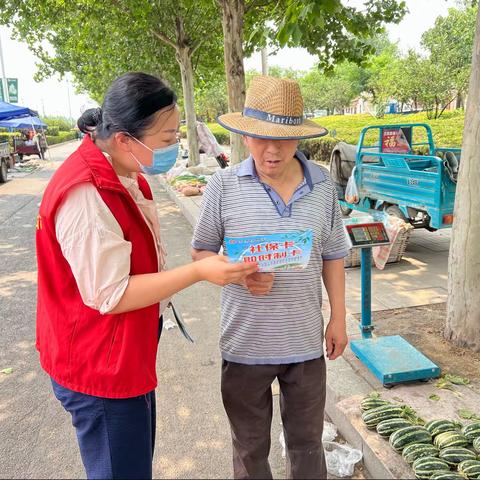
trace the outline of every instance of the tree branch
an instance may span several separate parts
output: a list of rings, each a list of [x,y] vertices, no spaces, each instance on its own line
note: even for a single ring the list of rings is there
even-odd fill
[[[244,5],[245,10],[245,14],[251,11],[252,9],[257,8],[262,8],[271,5],[271,1],[265,0],[253,0],[250,2],[245,1],[245,7]],[[277,6],[273,7],[276,8],[276,7]]]
[[[164,34],[162,32],[158,32],[154,30],[151,30],[151,33],[160,40],[164,43],[170,46],[175,49],[176,53],[178,50],[178,46],[172,41]]]
[[[193,57],[193,55],[203,43],[203,40],[198,40],[198,41],[194,43],[194,44],[191,48],[191,54]]]

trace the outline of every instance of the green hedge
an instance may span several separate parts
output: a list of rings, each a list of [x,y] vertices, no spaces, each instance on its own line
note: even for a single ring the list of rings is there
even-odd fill
[[[328,162],[333,148],[340,140],[352,144],[357,144],[361,130],[366,126],[386,124],[415,123],[426,123],[431,126],[435,144],[439,147],[461,147],[462,141],[465,112],[461,109],[444,113],[439,119],[429,120],[425,112],[403,115],[385,115],[381,120],[368,114],[346,115],[335,115],[313,119],[315,122],[329,129],[329,135],[316,139],[300,141],[300,149],[308,151],[312,160]],[[230,139],[228,131],[216,123],[209,123],[208,126],[220,144],[228,145]],[[182,125],[181,130],[182,137],[186,137],[186,127]]]
[[[219,144],[224,145],[229,145],[230,141],[230,134],[226,129],[215,123],[208,123],[207,125],[212,132],[216,138]],[[186,125],[181,125],[180,130],[181,138],[186,138],[187,134]]]
[[[357,144],[362,129],[367,126],[373,125],[411,123],[425,123],[430,125],[433,134],[435,145],[439,147],[461,147],[463,134],[464,110],[457,110],[444,113],[439,119],[429,120],[425,112],[405,115],[386,115],[382,119],[375,118],[368,114],[346,115],[337,115],[314,119],[315,122],[329,129],[329,135],[318,139],[314,139],[303,142],[301,147],[309,151],[312,159],[318,161],[329,162],[330,153],[334,145],[340,141],[352,144]],[[335,132],[335,137],[330,136]]]
[[[22,133],[18,132],[1,132],[0,135],[0,143],[2,143],[7,141],[11,144],[9,145],[13,145],[13,137],[20,137]]]
[[[57,136],[59,133],[59,127],[55,125],[51,126],[48,126],[47,129],[47,135],[52,136]]]
[[[47,135],[46,134],[47,143],[48,145],[52,145],[71,140],[75,140],[77,138],[77,134],[74,132],[59,132],[59,134],[55,136]]]

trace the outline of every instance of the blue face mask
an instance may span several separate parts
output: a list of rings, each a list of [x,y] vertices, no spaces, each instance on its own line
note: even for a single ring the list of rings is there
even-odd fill
[[[137,162],[144,173],[150,175],[154,175],[164,173],[170,170],[176,162],[178,155],[179,147],[179,143],[177,142],[169,146],[162,148],[152,149],[134,137],[131,137],[153,153],[151,166],[144,165],[137,159],[133,153],[130,153]]]

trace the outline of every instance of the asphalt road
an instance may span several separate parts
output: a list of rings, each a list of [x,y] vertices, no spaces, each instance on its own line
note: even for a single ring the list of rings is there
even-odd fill
[[[42,163],[42,168],[26,176],[19,175],[0,187],[0,369],[14,369],[10,374],[0,373],[0,478],[83,478],[84,474],[74,432],[69,416],[54,398],[47,375],[40,368],[35,347],[36,263],[34,243],[35,222],[42,192],[55,169],[78,144],[73,143],[50,149],[51,158]],[[159,478],[231,478],[231,442],[228,424],[221,401],[219,383],[221,362],[218,348],[219,288],[206,284],[197,284],[178,295],[175,302],[181,311],[195,341],[193,345],[187,342],[176,329],[163,330],[157,364],[159,383],[157,390],[157,442],[154,463],[154,477]],[[190,226],[167,196],[156,179],[151,182],[157,202],[163,235],[169,253],[168,261],[170,268],[190,261],[189,246],[192,232]],[[272,427],[272,467],[275,476],[284,476],[284,469],[278,439],[281,427],[277,407]]]

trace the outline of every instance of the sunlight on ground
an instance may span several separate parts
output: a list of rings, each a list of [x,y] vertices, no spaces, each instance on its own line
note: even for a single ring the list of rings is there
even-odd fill
[[[19,287],[24,286],[26,283],[31,284],[36,284],[37,278],[37,271],[31,271],[29,272],[25,271],[21,271],[0,277],[0,295],[7,297],[8,296],[12,296],[16,294]]]

